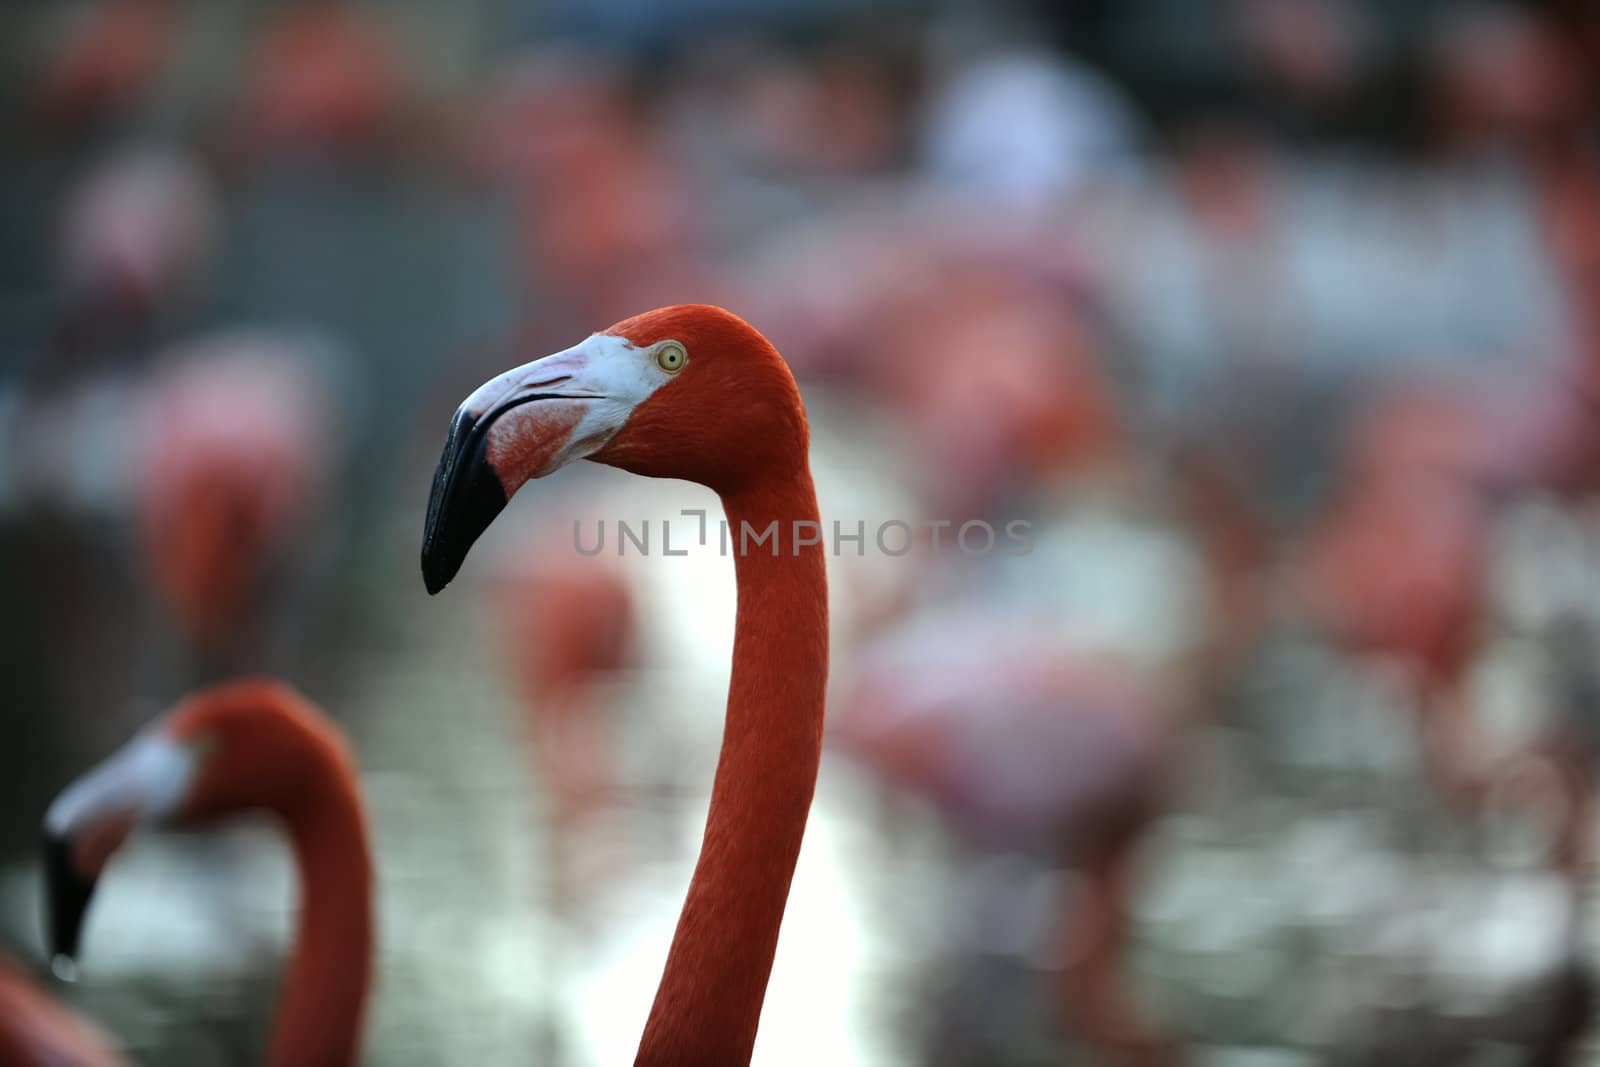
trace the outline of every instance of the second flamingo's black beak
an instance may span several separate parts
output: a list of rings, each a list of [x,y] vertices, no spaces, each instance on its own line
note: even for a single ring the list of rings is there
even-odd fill
[[[464,406],[455,413],[434,478],[428,504],[420,562],[428,593],[437,594],[455,577],[473,544],[507,505],[507,493],[487,457],[487,430],[496,412],[475,418]]]
[[[96,880],[82,875],[74,861],[72,841],[69,837],[46,833],[45,844],[46,941],[53,959],[75,960],[78,954],[83,923],[95,889]]]

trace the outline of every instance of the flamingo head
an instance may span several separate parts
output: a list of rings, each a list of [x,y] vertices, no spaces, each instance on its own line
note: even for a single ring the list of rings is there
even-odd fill
[[[703,304],[658,309],[623,321],[567,349],[505,372],[474,391],[455,412],[433,483],[425,526],[421,565],[429,593],[437,593],[456,575],[470,548],[521,486],[579,459],[590,459],[643,475],[696,481],[725,496],[747,490],[762,480],[795,475],[805,470],[809,436],[802,402],[791,372],[773,347],[755,329],[729,312]]]
[[[350,763],[344,744],[332,726],[291,688],[268,681],[241,681],[194,694],[161,716],[105,761],[69,785],[50,806],[44,820],[49,944],[54,957],[76,958],[82,925],[100,873],[133,831],[140,826],[194,827],[233,812],[270,808],[290,821],[321,802],[320,777],[307,773],[308,755],[315,752],[347,771]]]

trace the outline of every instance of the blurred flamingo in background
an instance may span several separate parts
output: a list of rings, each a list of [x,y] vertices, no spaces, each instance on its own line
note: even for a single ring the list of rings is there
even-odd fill
[[[569,540],[550,535],[499,568],[494,591],[507,666],[524,708],[536,781],[544,792],[553,842],[551,871],[559,907],[577,901],[588,879],[573,866],[575,844],[591,818],[613,799],[616,781],[614,744],[604,716],[604,684],[625,666],[635,641],[636,611],[632,586],[610,559],[578,554]]]
[[[207,266],[214,244],[217,204],[205,175],[183,154],[142,148],[117,155],[94,170],[71,194],[63,216],[57,255],[61,297],[52,334],[24,370],[5,430],[10,479],[19,495],[62,506],[67,511],[94,510],[107,504],[102,496],[126,483],[126,450],[119,438],[131,412],[132,370],[147,353],[146,340],[151,324],[176,306]]]
[[[43,992],[15,963],[0,955],[0,1062],[12,1067],[127,1067],[128,1061],[113,1051],[111,1041],[92,1025],[78,1018]]]
[[[178,5],[172,0],[109,0],[97,4],[58,9],[66,14],[48,47],[39,85],[39,106],[47,122],[63,127],[80,127],[131,102],[156,79],[170,55],[177,28]]]
[[[1484,521],[1480,503],[1461,487],[1428,479],[1384,476],[1347,485],[1309,543],[1302,573],[1304,605],[1338,642],[1358,653],[1388,659],[1400,666],[1414,685],[1428,771],[1445,794],[1468,800],[1481,785],[1462,688],[1466,671],[1476,651],[1486,613]]]
[[[1065,904],[1057,934],[1065,962],[1056,1003],[1066,1027],[1110,1062],[1122,1064],[1174,1063],[1178,1047],[1139,1016],[1121,975],[1139,839],[1159,811],[1176,739],[1169,699],[1113,661],[1084,656],[1043,635],[1040,619],[958,610],[911,620],[862,651],[855,674],[834,710],[830,739],[887,781],[924,797],[982,847],[1032,846],[1071,863],[1083,878]]]
[[[299,147],[350,148],[374,143],[396,118],[405,83],[403,69],[382,24],[360,9],[341,5],[302,5],[276,15],[247,65],[244,90],[237,122],[242,150],[252,156]]]
[[[783,358],[752,326],[718,307],[687,305],[651,311],[616,324],[564,351],[508,371],[470,395],[454,416],[430,495],[421,560],[426,587],[435,594],[455,576],[472,545],[524,483],[576,459],[591,458],[641,475],[696,480],[719,494],[732,529],[774,530],[773,550],[734,551],[738,601],[725,730],[700,854],[638,1053],[639,1064],[749,1063],[781,925],[819,770],[828,657],[827,586],[823,552],[795,523],[820,529],[808,453],[809,428],[798,388]]]
[[[39,630],[53,634],[28,654],[30,660],[87,711],[129,684],[118,680],[120,651],[132,647],[129,609],[137,605],[122,536],[134,505],[135,455],[145,397],[145,370],[154,338],[169,328],[199,293],[214,251],[220,207],[208,176],[187,152],[142,143],[93,158],[84,176],[67,189],[53,247],[55,283],[43,337],[0,394],[0,507],[17,522],[15,531],[34,547],[24,555],[41,563],[12,575],[18,602],[50,604],[57,621]],[[75,665],[91,654],[104,669],[85,673]]]
[[[144,147],[115,155],[94,170],[75,192],[65,211],[61,258],[62,279],[71,304],[87,311],[100,309],[138,321],[163,309],[204,273],[214,247],[219,210],[210,180],[194,160],[180,151]]]
[[[149,328],[195,291],[214,253],[220,210],[210,176],[185,152],[142,146],[114,154],[94,168],[70,194],[63,213],[57,257],[61,296],[53,336],[29,369],[29,385],[38,389],[69,383],[78,385],[85,372],[139,356]]]
[[[1302,545],[1298,568],[1300,605],[1346,648],[1398,664],[1414,685],[1428,771],[1443,792],[1464,801],[1480,796],[1490,769],[1483,765],[1463,687],[1491,616],[1487,571],[1491,525],[1498,507],[1514,495],[1540,491],[1578,493],[1593,479],[1586,463],[1597,442],[1584,399],[1558,374],[1535,374],[1514,386],[1466,386],[1442,382],[1387,389],[1375,395],[1354,421],[1333,502]]]
[[[754,300],[772,302],[770,312],[805,362],[807,375],[851,391],[902,419],[929,512],[942,519],[988,516],[1009,499],[1072,482],[1113,478],[1126,471],[1131,452],[1122,398],[1087,310],[1078,300],[1072,263],[1043,254],[1026,239],[969,233],[932,211],[885,204],[881,212],[843,227],[777,243],[744,284]]]
[[[318,496],[329,478],[328,461],[336,452],[328,391],[291,342],[268,336],[237,333],[195,343],[178,351],[151,389],[139,444],[138,515],[148,572],[160,598],[195,651],[203,670],[233,670],[259,653],[262,639],[264,579],[285,563],[296,536],[315,515]]]
[[[690,184],[629,83],[626,70],[604,56],[551,53],[534,56],[509,69],[472,118],[474,133],[468,154],[480,170],[506,186],[514,204],[521,267],[529,286],[561,320],[540,328],[564,332],[621,314],[626,308],[656,304],[680,294],[715,289],[715,279],[700,240],[701,220]]]
[[[1159,509],[1197,563],[1196,592],[1206,606],[1185,642],[1152,660],[1146,647],[1131,657],[1103,637],[1082,640],[1065,635],[1072,617],[1058,615],[1060,594],[1041,597],[1042,608],[995,598],[996,581],[985,582],[946,605],[911,610],[900,620],[878,620],[879,634],[865,638],[832,713],[829,740],[893,788],[922,798],[986,853],[1019,847],[1071,865],[1079,877],[1063,898],[1044,955],[1064,961],[1053,1003],[1058,1022],[1111,1063],[1152,1064],[1176,1062],[1180,1045],[1143,1017],[1127,988],[1124,971],[1140,846],[1148,829],[1164,811],[1181,741],[1197,717],[1208,716],[1252,651],[1264,621],[1263,572],[1271,546],[1251,513],[1234,472],[1209,453],[1193,447],[1179,454],[1172,499]],[[958,1008],[931,1043],[953,1062],[984,1062],[998,1051],[971,1046],[973,1016]],[[1116,449],[1087,455],[1115,463]],[[1115,426],[1114,416],[1087,425]],[[1050,538],[1048,522],[1034,536]]]
[[[277,1019],[266,1060],[270,1067],[352,1066],[357,1063],[373,961],[373,862],[356,764],[340,731],[304,697],[280,683],[250,679],[199,692],[181,702],[105,762],[62,791],[45,816],[51,951],[70,960],[77,956],[82,923],[100,873],[131,832],[143,824],[203,826],[242,812],[263,811],[277,817],[288,838],[299,870],[301,906],[294,948],[282,982]]]
[[[1125,457],[1121,412],[1094,340],[1081,318],[1047,289],[1021,282],[1011,272],[970,267],[944,270],[938,303],[922,306],[883,333],[875,386],[896,409],[905,412],[930,479],[930,508],[937,516],[954,519],[992,513],[1011,494],[1084,474],[1114,470]]]

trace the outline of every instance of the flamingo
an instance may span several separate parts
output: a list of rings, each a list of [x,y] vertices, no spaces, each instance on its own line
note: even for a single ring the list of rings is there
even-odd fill
[[[625,665],[632,642],[636,610],[632,588],[617,566],[606,558],[582,556],[560,538],[547,538],[527,558],[502,569],[495,584],[501,631],[512,678],[525,706],[537,778],[546,791],[553,828],[553,863],[558,899],[568,901],[576,888],[569,858],[572,834],[600,809],[614,780],[612,745],[603,722],[599,685]]]
[[[909,429],[933,479],[931,502],[937,514],[959,516],[993,514],[1002,500],[1027,486],[1111,471],[1127,463],[1125,419],[1095,342],[1081,315],[1058,299],[1023,286],[1007,272],[956,263],[940,272],[938,308],[902,301],[899,318],[878,344],[883,356],[874,384],[909,420]],[[967,357],[980,348],[991,354],[979,362]]]
[[[67,319],[59,328],[58,348],[97,344],[120,346],[191,293],[205,276],[219,231],[221,210],[211,177],[193,155],[168,149],[144,147],[120,151],[95,168],[71,195],[64,215],[59,250],[59,274]]]
[[[133,102],[155,81],[171,55],[177,35],[178,10],[170,0],[113,0],[82,10],[72,9],[52,44],[47,47],[43,74],[38,89],[38,102],[43,118],[62,127],[81,128]]]
[[[295,947],[283,981],[277,1018],[266,1062],[271,1067],[356,1064],[373,962],[373,867],[367,823],[354,760],[339,730],[301,694],[279,682],[251,678],[200,691],[178,704],[101,765],[76,781],[55,799],[45,817],[50,943],[55,956],[71,961],[78,953],[81,927],[99,874],[133,829],[140,824],[205,825],[232,814],[263,810],[277,816],[287,833],[299,871],[302,901]]]
[[[1487,574],[1493,505],[1503,496],[1541,488],[1571,498],[1584,492],[1594,437],[1585,399],[1570,388],[1571,378],[1549,373],[1520,388],[1468,388],[1435,384],[1383,392],[1355,423],[1339,489],[1331,507],[1302,545],[1297,575],[1303,607],[1341,643],[1357,653],[1388,658],[1402,666],[1416,683],[1428,770],[1445,793],[1466,802],[1479,795],[1486,784],[1462,688],[1491,613]]]
[[[345,147],[369,144],[378,138],[395,114],[404,79],[384,28],[361,9],[317,6],[292,9],[273,19],[249,63],[240,112],[234,117],[248,152],[270,151],[293,146]]]
[[[138,516],[143,545],[156,591],[194,650],[229,667],[250,651],[251,624],[257,620],[264,576],[285,552],[293,534],[312,517],[326,457],[335,451],[324,385],[297,357],[297,350],[271,337],[243,334],[218,337],[191,345],[153,385],[138,449]]]
[[[1038,634],[1046,628],[1036,617],[945,611],[910,622],[867,646],[838,709],[830,741],[894,784],[925,797],[977,842],[1041,846],[1072,859],[1083,879],[1062,910],[1059,933],[1067,959],[1056,998],[1063,1020],[1110,1063],[1146,1065],[1174,1062],[1176,1047],[1141,1018],[1121,980],[1120,962],[1130,925],[1138,846],[1152,820],[1163,810],[1164,789],[1177,739],[1163,696],[1109,659],[1086,656]]]
[[[827,588],[821,538],[810,544],[819,516],[808,456],[809,428],[798,386],[778,351],[748,323],[723,309],[705,305],[663,307],[622,321],[562,351],[510,370],[484,384],[461,404],[453,418],[430,494],[421,558],[425,586],[436,594],[457,574],[471,546],[523,484],[583,457],[642,475],[696,481],[719,494],[730,525],[738,591],[732,666],[724,734],[702,846],[636,1058],[638,1064],[748,1064],[820,764],[828,657]],[[776,540],[756,546],[752,539],[767,532]]]
[[[77,1017],[42,992],[15,962],[0,956],[0,1062],[11,1067],[127,1067],[127,1061],[112,1050],[111,1042],[92,1025]]]
[[[1437,480],[1395,476],[1350,484],[1306,548],[1302,586],[1307,607],[1341,644],[1359,654],[1387,657],[1407,670],[1417,686],[1417,702],[1429,772],[1447,794],[1467,801],[1481,786],[1462,689],[1488,614],[1486,582],[1486,520],[1477,501],[1463,488]]]
[[[219,210],[212,184],[192,158],[181,152],[141,148],[120,151],[98,166],[69,194],[57,243],[59,306],[43,345],[20,372],[3,431],[10,474],[24,497],[71,511],[100,507],[118,499],[113,488],[126,482],[117,466],[123,453],[110,447],[99,453],[93,443],[116,439],[131,406],[132,374],[148,354],[148,338],[159,321],[178,310],[204,274],[215,242]],[[86,424],[103,431],[84,433]]]
[[[515,226],[523,269],[552,304],[580,323],[612,315],[616,308],[635,307],[663,289],[665,278],[678,290],[687,284],[714,285],[717,279],[702,250],[704,223],[692,190],[629,90],[625,73],[602,58],[559,54],[537,56],[513,67],[473,119],[475,147],[470,151],[481,167],[504,183],[516,212]]]

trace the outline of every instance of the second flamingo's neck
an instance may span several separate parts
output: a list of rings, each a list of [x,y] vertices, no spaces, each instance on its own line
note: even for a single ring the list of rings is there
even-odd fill
[[[307,770],[314,778],[300,782],[295,802],[281,810],[299,872],[301,901],[295,945],[284,979],[268,1062],[269,1067],[351,1067],[359,1061],[360,1039],[371,974],[373,941],[371,853],[359,794],[348,770],[336,759],[316,759]]]
[[[790,478],[724,497],[738,584],[733,662],[724,736],[702,848],[638,1055],[639,1065],[744,1064],[750,1059],[787,897],[800,848],[820,762],[828,652],[826,576],[821,544],[796,545],[820,532],[814,524],[795,537],[794,522],[816,524],[818,513],[810,475],[803,466]],[[776,520],[778,544],[754,542]],[[740,545],[746,523],[750,539]]]

